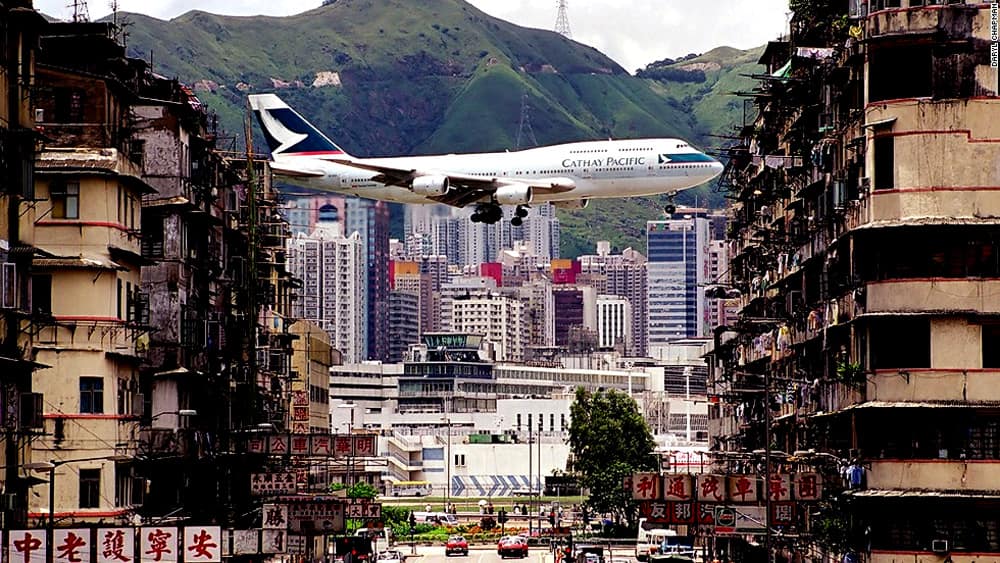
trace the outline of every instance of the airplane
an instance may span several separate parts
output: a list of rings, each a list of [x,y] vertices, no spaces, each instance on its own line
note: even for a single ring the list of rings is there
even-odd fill
[[[249,103],[262,129],[270,149],[272,171],[290,182],[309,188],[378,200],[411,204],[441,203],[457,207],[475,206],[471,221],[493,224],[503,219],[503,206],[516,206],[510,224],[520,226],[530,204],[550,201],[557,207],[583,209],[591,199],[670,194],[672,200],[664,209],[669,214],[675,210],[672,198],[677,192],[697,186],[719,176],[724,165],[681,140],[670,138],[573,142],[509,152],[368,158],[358,158],[348,154],[273,93],[248,95]]]

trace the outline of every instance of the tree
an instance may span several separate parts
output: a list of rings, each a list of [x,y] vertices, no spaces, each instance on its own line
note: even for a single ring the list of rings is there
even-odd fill
[[[347,489],[347,497],[354,499],[361,499],[374,500],[378,495],[378,490],[373,486],[365,482],[359,482],[349,487],[342,483],[335,483],[329,486],[331,491],[337,491]]]
[[[632,501],[630,492],[624,489],[623,482],[631,473],[657,470],[657,460],[652,454],[655,444],[648,425],[639,412],[636,402],[628,395],[614,390],[594,393],[579,387],[570,410],[571,420],[569,442],[575,463],[574,467],[580,477],[581,484],[590,490],[589,507],[600,513],[610,512],[618,522],[627,522],[631,527],[636,524],[638,513],[636,504]]]

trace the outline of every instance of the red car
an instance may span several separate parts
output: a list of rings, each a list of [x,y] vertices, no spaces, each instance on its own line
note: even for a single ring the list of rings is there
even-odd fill
[[[468,544],[465,538],[461,536],[451,536],[446,543],[445,555],[450,556],[453,554],[464,555],[468,555],[469,547],[468,549]]]
[[[519,536],[508,536],[500,539],[498,546],[498,555],[502,558],[510,556],[525,558],[528,556],[528,544],[526,538]]]

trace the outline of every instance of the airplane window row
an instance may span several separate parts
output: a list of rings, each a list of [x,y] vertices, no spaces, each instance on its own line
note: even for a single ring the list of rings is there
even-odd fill
[[[622,149],[619,149],[619,152],[626,152],[645,151],[649,151],[654,150],[651,148],[626,148]]]
[[[609,151],[606,149],[594,149],[592,150],[572,150],[568,152],[571,154],[576,154],[597,153],[605,153]]]

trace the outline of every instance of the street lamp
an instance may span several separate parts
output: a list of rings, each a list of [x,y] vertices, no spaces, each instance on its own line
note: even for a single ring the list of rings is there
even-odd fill
[[[24,469],[33,470],[39,472],[48,472],[49,476],[49,498],[47,530],[46,529],[48,549],[48,561],[52,563],[54,553],[52,546],[54,539],[54,514],[55,492],[55,471],[57,467],[68,463],[94,461],[112,461],[117,462],[131,460],[131,457],[123,455],[98,456],[97,457],[62,460],[53,460],[46,462],[31,462],[23,465]]]
[[[348,456],[348,466],[345,474],[346,484],[349,488],[351,486],[351,482],[353,478],[353,467],[354,463],[353,450],[353,433],[355,408],[356,404],[352,402],[350,403],[342,403],[337,405],[337,408],[350,409],[350,424],[348,428],[348,434],[352,436],[352,444],[350,452]]]
[[[181,409],[177,410],[167,411],[160,412],[155,414],[150,417],[150,425],[155,420],[160,417],[165,416],[175,416],[179,418],[197,416],[198,412],[193,409]]]
[[[440,419],[446,423],[447,427],[447,444],[446,473],[445,496],[445,508],[444,512],[448,513],[450,505],[450,493],[451,485],[450,481],[451,473],[451,433],[452,423],[449,417],[445,416]]]

